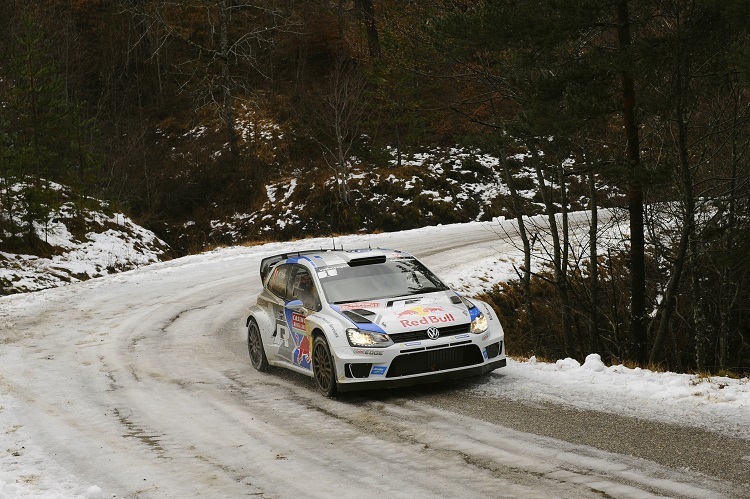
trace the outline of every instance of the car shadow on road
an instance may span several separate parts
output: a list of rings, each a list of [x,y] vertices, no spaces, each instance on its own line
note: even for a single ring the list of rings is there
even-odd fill
[[[494,383],[506,376],[501,373],[494,373],[461,379],[428,383],[408,387],[364,390],[344,393],[339,395],[339,400],[355,404],[375,401],[386,402],[401,399],[419,400],[443,395],[452,396],[460,392],[475,389],[487,384]]]
[[[433,382],[406,387],[371,389],[338,393],[334,398],[338,401],[356,405],[362,403],[396,401],[400,399],[420,400],[442,396],[454,396],[465,391],[470,391],[491,384],[508,382],[513,380],[501,372],[493,372],[477,376],[452,380]],[[299,386],[309,388],[312,396],[317,394],[316,384],[313,378],[296,372],[281,368],[271,367],[269,373],[276,377]]]

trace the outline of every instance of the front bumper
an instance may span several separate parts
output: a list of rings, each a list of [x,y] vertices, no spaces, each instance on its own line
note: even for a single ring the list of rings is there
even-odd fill
[[[436,341],[419,341],[403,343],[378,351],[374,349],[342,349],[336,352],[336,360],[337,384],[340,391],[407,386],[478,375],[488,372],[506,365],[504,338],[502,331],[496,329],[479,336],[468,334],[460,334],[442,338]]]
[[[342,392],[375,389],[383,389],[412,386],[420,384],[431,383],[480,375],[502,367],[506,366],[506,358],[504,357],[486,363],[471,367],[414,376],[398,378],[385,378],[362,380],[348,380],[350,382],[338,383],[337,388]]]

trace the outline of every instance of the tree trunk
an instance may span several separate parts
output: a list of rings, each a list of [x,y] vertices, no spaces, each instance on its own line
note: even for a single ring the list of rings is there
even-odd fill
[[[228,135],[230,151],[234,159],[237,155],[237,135],[235,127],[231,80],[229,73],[229,60],[228,23],[228,9],[227,0],[221,0],[219,5],[220,25],[220,42],[221,72],[221,76],[223,99],[222,121],[226,129]]]
[[[337,166],[339,173],[336,177],[340,176],[339,185],[340,199],[343,205],[347,205],[349,202],[349,197],[347,179],[348,179],[345,150],[344,138],[339,129],[339,125],[337,122]]]
[[[588,175],[588,180],[591,217],[589,233],[590,255],[589,261],[590,305],[591,309],[589,337],[590,347],[593,352],[600,352],[601,348],[599,340],[599,287],[598,250],[597,243],[598,221],[598,214],[595,175],[592,167]]]
[[[661,350],[667,335],[669,326],[676,303],[676,297],[678,293],[681,279],[688,250],[691,230],[688,224],[688,216],[683,219],[683,226],[677,248],[677,252],[675,256],[671,274],[662,302],[658,325],[655,334],[649,360],[650,364],[658,364],[660,359]]]
[[[572,334],[569,317],[570,313],[570,301],[567,286],[567,277],[564,273],[568,262],[563,263],[563,250],[560,239],[560,235],[556,219],[553,201],[542,172],[541,165],[541,159],[534,143],[529,149],[535,164],[535,168],[538,186],[546,209],[546,214],[549,222],[551,239],[552,237],[553,253],[554,283],[562,304],[561,319],[563,338],[565,345],[566,354],[572,354],[573,344]]]
[[[360,0],[365,25],[367,34],[368,48],[370,57],[380,57],[381,53],[377,28],[374,10],[374,0]]]
[[[635,97],[634,80],[629,68],[631,58],[628,53],[631,45],[631,39],[628,0],[618,0],[618,34],[619,48],[625,56],[626,64],[623,68],[621,76],[623,101],[623,119],[627,142],[626,151],[626,158],[630,166],[631,174],[627,191],[630,230],[631,312],[630,332],[636,361],[642,365],[647,361],[648,355],[647,335],[645,317],[645,258],[644,213],[638,130],[635,118]]]
[[[690,262],[692,290],[693,312],[693,326],[695,346],[695,360],[697,370],[703,370],[706,366],[706,358],[705,349],[707,334],[707,326],[704,311],[704,302],[701,284],[701,268],[698,256],[698,243],[694,235],[690,240]]]
[[[682,194],[685,210],[682,229],[678,246],[678,250],[670,279],[663,303],[662,314],[654,340],[650,356],[650,362],[655,365],[659,362],[662,348],[676,303],[676,299],[686,259],[692,244],[694,229],[695,205],[692,176],[690,166],[687,141],[687,126],[685,122],[683,98],[684,89],[679,67],[677,78],[677,103],[676,116],[678,131],[678,144]],[[699,306],[696,302],[693,306]]]
[[[343,128],[345,126],[344,119],[344,107],[346,103],[343,99],[339,98],[337,102],[337,106],[335,110],[335,123],[336,153],[336,163],[340,178],[339,186],[340,200],[342,204],[347,204],[348,200],[346,180],[347,180],[346,167],[346,161]],[[341,87],[337,85],[336,91],[341,95]]]
[[[572,307],[570,296],[569,282],[567,278],[568,274],[569,250],[569,231],[568,208],[567,192],[565,170],[564,164],[559,164],[559,171],[562,235],[561,248],[562,252],[560,262],[559,282],[561,299],[563,306],[563,333],[568,351],[568,355],[572,355],[575,349],[571,323]]]
[[[729,264],[725,264],[720,277],[720,295],[718,299],[720,318],[718,337],[718,364],[719,370],[726,370],[727,366],[729,347],[729,337],[731,329],[730,321],[731,311],[737,295],[737,287],[731,276]],[[725,254],[730,254],[734,251],[737,220],[737,192],[739,155],[737,130],[739,129],[738,122],[739,115],[737,105],[741,99],[741,91],[734,94],[735,109],[733,115],[733,134],[731,146],[731,173],[728,200],[727,226],[724,247]]]
[[[534,316],[532,295],[530,286],[531,274],[531,245],[528,236],[523,218],[523,212],[520,201],[520,197],[515,186],[515,182],[512,176],[504,155],[501,155],[501,160],[506,182],[510,191],[513,208],[518,227],[518,233],[523,245],[524,259],[523,274],[519,275],[524,292],[524,302],[532,338],[537,339],[536,328],[536,321]]]
[[[338,35],[339,41],[343,43],[344,37],[344,0],[338,0],[337,10],[338,28]]]

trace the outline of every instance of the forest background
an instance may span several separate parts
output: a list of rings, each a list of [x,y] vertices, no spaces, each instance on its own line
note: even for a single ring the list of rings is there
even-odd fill
[[[485,293],[504,318],[510,352],[551,358],[600,352],[605,360],[684,371],[742,374],[750,373],[749,302],[750,241],[749,152],[750,0],[572,0],[568,1],[394,0],[5,0],[0,21],[0,251],[44,255],[54,252],[43,233],[50,220],[65,218],[72,232],[87,233],[86,211],[100,198],[158,234],[180,256],[216,245],[367,230],[398,230],[432,224],[508,217],[517,219],[525,257],[515,279]],[[597,213],[602,206],[622,215],[629,230],[625,245],[604,248]],[[567,213],[580,209],[592,210],[585,256],[571,250]],[[543,271],[533,271],[530,258],[541,247],[528,215],[546,215],[552,243],[541,248],[548,263]],[[489,199],[461,188],[501,178],[504,188]],[[431,156],[432,168],[413,159]],[[461,151],[460,168],[449,166]],[[292,211],[291,223],[277,223]]]

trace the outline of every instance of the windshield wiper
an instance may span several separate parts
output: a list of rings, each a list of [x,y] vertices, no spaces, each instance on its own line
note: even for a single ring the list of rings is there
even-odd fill
[[[412,295],[419,294],[437,292],[446,290],[446,288],[436,287],[438,286],[433,286],[431,287],[426,287],[412,293],[411,292]]]

